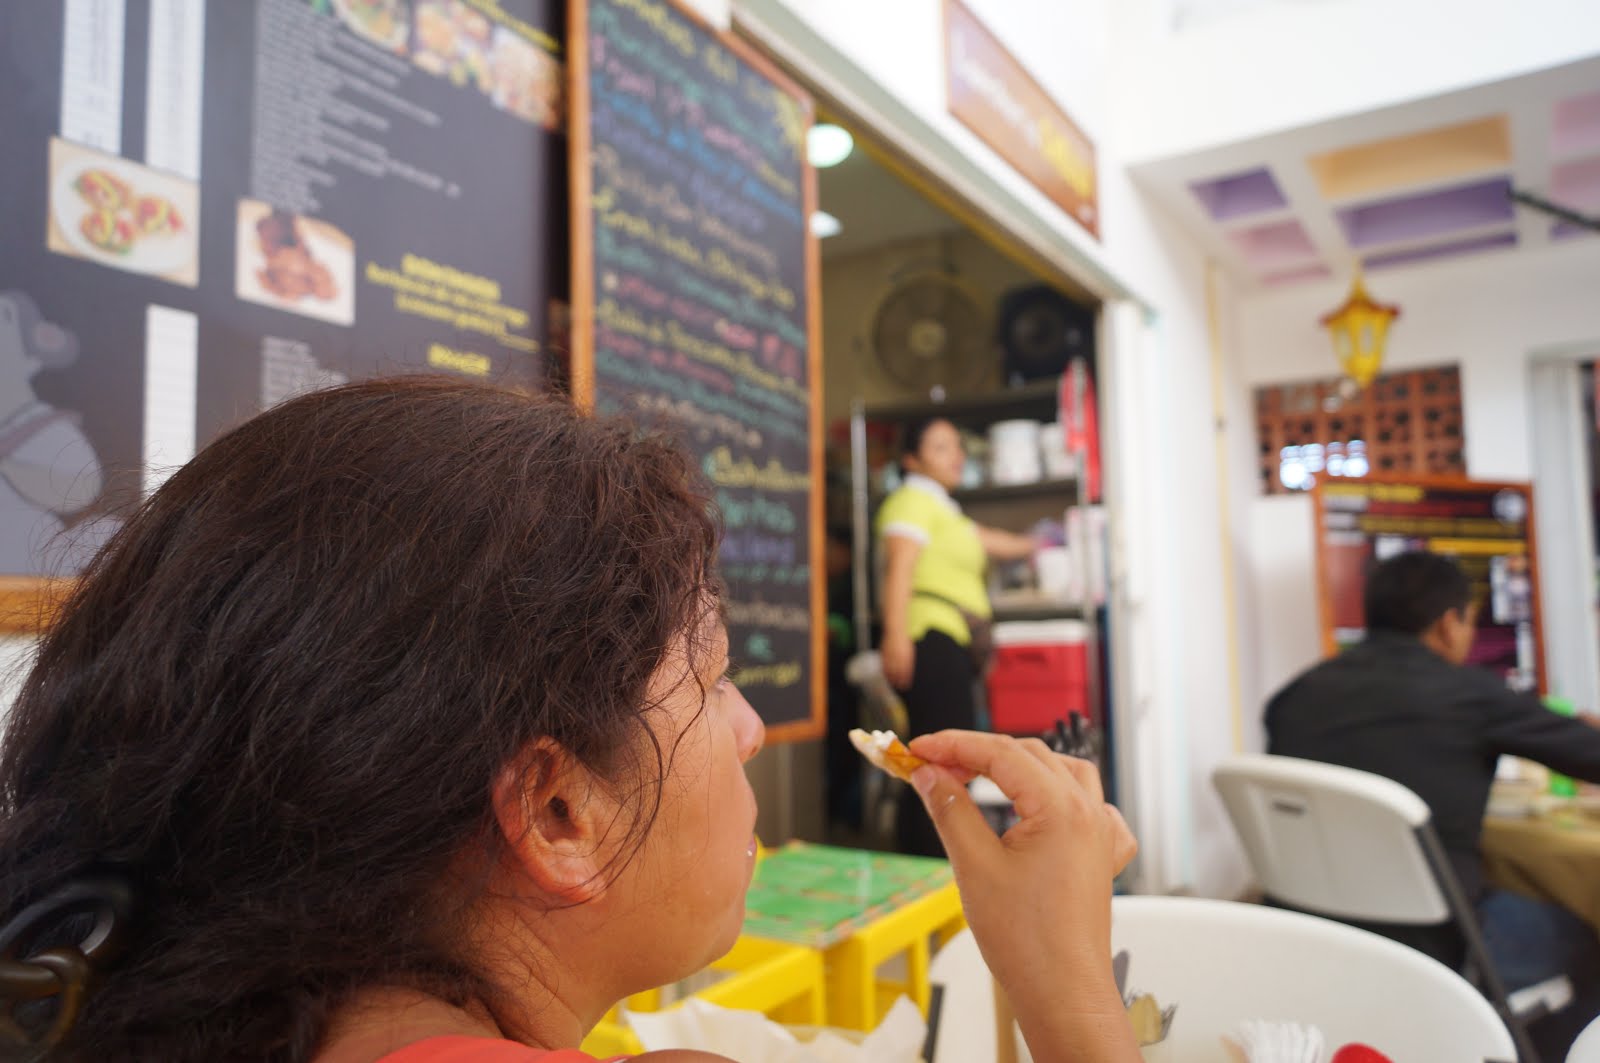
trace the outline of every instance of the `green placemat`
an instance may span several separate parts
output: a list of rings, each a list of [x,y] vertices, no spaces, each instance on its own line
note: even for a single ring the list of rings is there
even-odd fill
[[[898,907],[933,892],[953,880],[948,861],[794,842],[768,855],[759,866],[746,900],[745,934],[823,949],[849,936],[854,931]]]

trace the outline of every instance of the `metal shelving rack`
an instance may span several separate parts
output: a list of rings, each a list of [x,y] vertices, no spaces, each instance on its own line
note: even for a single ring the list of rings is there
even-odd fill
[[[875,501],[867,455],[867,426],[869,422],[903,423],[925,417],[942,416],[961,428],[979,430],[1004,419],[1030,418],[1047,422],[1060,419],[1063,389],[1071,410],[1073,423],[1081,423],[1088,381],[1080,362],[1068,376],[1064,390],[1060,377],[1002,391],[917,402],[900,402],[868,406],[858,400],[852,406],[851,429],[852,531],[855,625],[858,652],[871,649],[874,596],[871,512]],[[1101,706],[1103,716],[1109,714],[1109,706],[1104,705],[1099,662],[1100,650],[1099,611],[1090,603],[1032,603],[995,609],[995,620],[1080,619],[1087,628],[1088,704]],[[957,490],[951,494],[962,506],[1062,496],[1064,508],[1089,504],[1083,476],[1072,479],[1043,481],[1033,484]],[[1092,552],[1079,550],[1080,586],[1087,589],[1095,585],[1088,568]],[[1080,448],[1074,455],[1079,470],[1087,468],[1087,456]]]

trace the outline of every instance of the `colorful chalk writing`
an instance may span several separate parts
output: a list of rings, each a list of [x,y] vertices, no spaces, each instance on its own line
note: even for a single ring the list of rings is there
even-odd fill
[[[590,290],[595,406],[671,427],[691,444],[713,489],[725,529],[719,557],[734,656],[741,660],[739,681],[769,725],[813,719],[811,679],[816,664],[812,602],[813,501],[819,486],[812,456],[811,291],[808,281],[807,172],[803,146],[810,105],[669,0],[588,0],[578,75],[586,90],[587,172]]]

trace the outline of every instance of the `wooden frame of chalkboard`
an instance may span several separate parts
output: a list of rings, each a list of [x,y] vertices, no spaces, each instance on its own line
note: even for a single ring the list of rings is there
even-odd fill
[[[759,256],[764,249],[773,256],[772,277],[739,275],[734,283],[741,307],[759,302],[769,320],[786,316],[766,307],[764,290],[788,290],[787,318],[762,329],[749,330],[749,321],[719,318],[714,326],[729,338],[720,350],[697,346],[697,337],[662,342],[647,330],[688,324],[678,320],[678,306],[700,297],[671,298],[666,287],[683,294],[679,274],[694,276],[695,255],[681,246],[683,230],[674,233],[668,223],[692,210],[690,190],[664,192],[661,183],[632,182],[630,194],[639,213],[627,219],[632,235],[644,234],[673,266],[671,281],[649,274],[628,278],[616,289],[606,288],[607,335],[631,331],[641,337],[639,377],[628,377],[630,395],[652,399],[636,403],[639,409],[659,415],[672,406],[680,417],[688,405],[699,419],[699,444],[716,446],[705,462],[714,466],[719,451],[736,473],[718,485],[748,477],[757,497],[729,494],[733,503],[773,521],[768,530],[793,526],[779,538],[748,534],[754,547],[784,555],[767,564],[733,566],[744,570],[769,569],[789,582],[786,603],[740,603],[740,585],[761,580],[729,574],[731,612],[752,604],[749,622],[730,617],[732,652],[749,680],[745,692],[766,721],[769,743],[818,738],[825,729],[826,652],[822,470],[823,440],[820,382],[820,255],[807,223],[817,204],[816,177],[804,154],[804,134],[813,120],[812,98],[748,43],[714,28],[676,0],[579,0],[569,8],[568,70],[571,106],[569,127],[572,255],[572,387],[575,400],[586,409],[607,406],[598,339],[596,194],[594,170],[597,161],[593,80],[596,68],[610,71],[617,52],[592,36],[595,9],[606,7],[609,32],[619,32],[623,12],[661,36],[661,49],[650,48],[656,39],[628,42],[647,69],[629,72],[639,93],[616,118],[615,128],[626,120],[628,145],[658,161],[668,155],[663,117],[684,113],[706,101],[726,115],[728,98],[758,107],[745,72],[776,90],[770,101],[776,124],[795,149],[794,195],[785,198],[757,180],[738,186],[750,199],[728,202],[719,220],[777,211],[791,223],[798,217],[803,263],[795,255],[779,261],[771,240],[757,241],[734,233],[730,245]],[[787,453],[806,462],[803,512],[784,516],[789,504],[769,505],[765,476],[783,479],[792,494],[795,479],[771,449],[778,444],[741,446],[717,442],[742,431],[749,439],[777,439],[785,427],[790,433]],[[715,370],[740,385],[734,391],[711,397],[723,399],[714,410],[698,406],[687,393],[652,392],[646,376],[654,369],[660,378],[692,371],[701,374],[712,392],[723,380],[695,358],[703,351],[721,363]],[[714,150],[729,147],[724,137],[737,134],[729,126],[712,130],[709,122],[688,138],[692,163],[671,160],[685,171],[716,163]],[[743,417],[737,400],[773,388],[789,398],[791,423],[775,414]],[[767,664],[759,650],[770,643],[798,648],[796,622],[805,621],[805,645],[794,661]],[[646,321],[624,301],[619,311],[611,295],[625,296],[629,290],[639,293],[646,305],[660,297],[665,316]],[[674,81],[660,93],[676,93],[672,102],[660,104],[666,116],[655,110],[658,79],[679,75],[723,82],[709,87]],[[735,516],[724,503],[724,517],[732,535],[738,535]],[[780,670],[800,661],[805,663],[798,679]],[[736,276],[738,263],[725,260],[724,278]],[[632,243],[629,264],[647,259]],[[773,630],[764,630],[763,614],[775,615]],[[796,297],[805,299],[803,314],[792,313]],[[725,542],[722,562],[729,569],[730,550]],[[784,285],[780,267],[790,268],[789,285]],[[617,156],[617,144],[607,143],[608,158]],[[612,272],[606,282],[617,285],[618,273]],[[709,291],[715,283],[695,285]],[[781,174],[770,183],[782,186]],[[704,212],[706,199],[695,201]],[[713,88],[727,97],[715,99]],[[743,97],[731,91],[743,86]]]
[[[1482,481],[1447,477],[1390,475],[1365,477],[1353,480],[1321,480],[1312,492],[1318,613],[1323,652],[1330,657],[1337,653],[1335,590],[1333,586],[1332,561],[1325,524],[1328,508],[1325,492],[1328,487],[1369,486],[1379,488],[1415,488],[1425,491],[1455,492],[1496,496],[1505,491],[1522,496],[1525,513],[1522,538],[1504,541],[1524,543],[1531,589],[1531,620],[1539,693],[1546,693],[1548,680],[1541,597],[1539,591],[1539,563],[1532,485],[1524,482]]]
[[[49,626],[62,599],[73,585],[73,581],[51,579],[44,577],[0,576],[0,636],[38,636]]]

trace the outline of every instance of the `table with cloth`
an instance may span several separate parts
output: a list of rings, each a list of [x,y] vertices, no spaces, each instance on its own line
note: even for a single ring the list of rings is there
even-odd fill
[[[1546,803],[1532,815],[1486,817],[1481,845],[1487,879],[1495,886],[1561,905],[1600,931],[1600,816],[1589,802],[1567,801]]]

